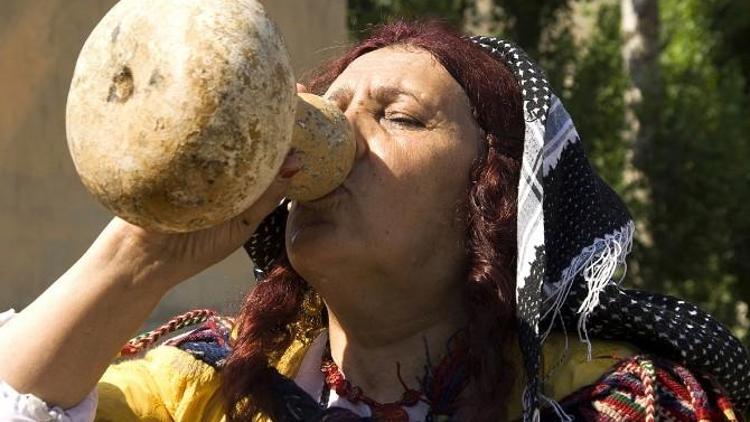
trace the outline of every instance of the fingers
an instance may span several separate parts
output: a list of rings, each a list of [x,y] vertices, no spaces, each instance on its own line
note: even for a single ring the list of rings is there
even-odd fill
[[[309,92],[306,86],[302,84],[298,83],[296,85],[298,94],[299,93],[305,93]]]
[[[302,166],[301,160],[294,152],[290,152],[280,170],[277,176],[268,188],[258,199],[253,205],[237,217],[243,225],[253,229],[259,225],[263,218],[272,212],[284,197],[292,178],[301,170]]]
[[[292,150],[288,153],[286,158],[279,171],[277,178],[278,180],[280,176],[280,178],[286,180],[290,179],[302,169],[302,161],[297,153],[293,147]]]

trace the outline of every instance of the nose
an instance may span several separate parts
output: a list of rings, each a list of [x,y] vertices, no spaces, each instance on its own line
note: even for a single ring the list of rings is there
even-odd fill
[[[369,148],[368,146],[366,132],[366,123],[362,112],[357,110],[354,106],[343,112],[348,121],[353,134],[356,148],[355,151],[355,162],[358,161],[365,156]]]

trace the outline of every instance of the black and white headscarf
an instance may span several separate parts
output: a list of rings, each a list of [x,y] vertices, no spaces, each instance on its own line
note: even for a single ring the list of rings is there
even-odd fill
[[[669,296],[622,288],[618,284],[624,275],[625,260],[632,244],[634,224],[624,204],[609,186],[600,179],[589,164],[572,120],[558,98],[551,91],[544,73],[521,49],[509,42],[491,37],[471,37],[470,41],[486,49],[513,72],[520,86],[524,102],[525,131],[524,148],[518,192],[516,293],[519,339],[528,381],[524,395],[524,421],[538,421],[540,400],[556,405],[544,395],[539,380],[541,346],[550,330],[576,331],[581,341],[589,343],[589,336],[630,342],[643,350],[681,363],[691,369],[714,376],[727,391],[735,407],[742,410],[750,404],[750,361],[744,347],[725,327],[694,305]],[[261,278],[283,251],[287,206],[283,202],[261,225],[245,246],[256,266],[256,274]]]

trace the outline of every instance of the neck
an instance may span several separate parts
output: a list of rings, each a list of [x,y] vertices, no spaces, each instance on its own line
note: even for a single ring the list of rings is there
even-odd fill
[[[382,301],[391,305],[380,307],[379,311],[364,315],[359,311],[348,312],[346,307],[340,310],[327,301],[329,316],[329,332],[331,356],[347,379],[353,384],[359,386],[369,397],[382,403],[392,402],[400,399],[404,390],[397,372],[397,363],[400,367],[400,377],[410,389],[420,390],[418,379],[425,377],[425,367],[428,363],[428,350],[431,364],[436,365],[443,356],[449,339],[467,323],[461,294],[452,294],[432,303],[420,303],[417,292],[412,292],[407,301]]]

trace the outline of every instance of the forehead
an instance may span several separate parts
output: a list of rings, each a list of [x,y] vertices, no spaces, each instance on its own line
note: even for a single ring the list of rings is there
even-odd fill
[[[352,62],[337,78],[329,89],[329,93],[335,89],[346,88],[355,91],[366,89],[372,90],[384,87],[397,88],[414,94],[422,101],[430,103],[439,103],[444,99],[454,98],[458,95],[465,98],[465,93],[460,86],[440,63],[427,51],[419,48],[407,46],[394,46],[376,50],[363,55]]]

